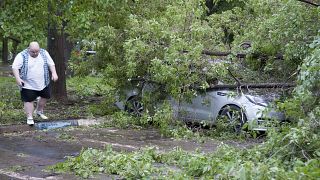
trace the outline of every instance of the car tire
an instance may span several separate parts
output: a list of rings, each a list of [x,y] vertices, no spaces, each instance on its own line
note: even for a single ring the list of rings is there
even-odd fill
[[[134,97],[130,97],[127,101],[125,105],[125,111],[132,115],[139,117],[142,116],[142,115],[144,111],[144,107],[141,101],[141,100],[142,99],[137,96],[132,96]]]
[[[247,120],[246,116],[241,108],[235,105],[227,105],[221,109],[219,115],[219,119],[225,119],[228,121],[229,127],[233,129],[234,132],[239,133],[241,132],[243,126],[246,122]]]

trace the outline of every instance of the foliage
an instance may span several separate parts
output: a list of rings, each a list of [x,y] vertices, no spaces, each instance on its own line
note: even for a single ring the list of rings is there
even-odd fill
[[[203,2],[199,1],[188,1],[185,3],[181,1],[148,1],[144,2],[134,1],[109,1],[106,4],[101,1],[86,2],[74,1],[66,13],[66,18],[69,22],[66,28],[72,39],[77,39],[81,37],[95,43],[97,52],[97,59],[95,67],[102,67],[96,70],[105,69],[104,74],[107,79],[112,81],[116,87],[123,87],[129,78],[141,76],[159,82],[168,84],[166,91],[177,96],[179,87],[187,87],[193,84],[199,79],[204,80],[198,84],[205,84],[204,78],[198,78],[203,75],[202,69],[206,60],[200,59],[202,50],[204,46],[202,42],[204,39],[206,44],[215,44],[210,38],[206,38],[212,29],[203,21],[203,15],[206,11]],[[88,62],[80,62],[80,71],[87,72],[87,68],[91,69],[93,64]],[[225,72],[219,68],[213,68],[214,75]],[[195,67],[195,71],[189,71],[190,66]],[[180,77],[191,77],[184,80]],[[181,53],[184,51],[189,51],[189,53]],[[149,7],[147,11],[145,7]]]
[[[272,80],[286,77],[294,71],[309,51],[307,45],[319,29],[318,16],[318,9],[310,7],[300,2],[290,0],[285,2],[275,1],[243,1],[239,0],[225,1],[219,0],[213,2],[215,10],[208,14],[208,10],[203,1],[190,0],[185,2],[179,1],[133,1],[110,1],[106,4],[102,1],[82,2],[74,1],[67,10],[65,17],[69,22],[66,28],[72,39],[86,39],[90,42],[94,42],[97,53],[97,60],[92,63],[85,61],[78,61],[79,65],[73,64],[80,72],[89,73],[92,69],[103,72],[110,85],[117,89],[125,88],[128,79],[142,77],[165,85],[164,92],[178,99],[196,95],[192,87],[199,86],[204,88],[208,86],[207,79],[225,79],[227,74],[226,67],[233,68],[238,78],[244,81],[257,81],[258,77],[265,77],[259,80]],[[202,50],[217,51],[232,51],[231,63],[208,65],[208,60],[217,58],[202,55]],[[240,65],[234,55],[240,52],[250,53],[247,60]],[[248,64],[263,69],[269,73],[267,77],[262,73],[256,73],[247,68]],[[249,41],[252,47],[244,50],[240,45],[245,41]],[[284,61],[274,59],[280,54],[284,55]],[[205,67],[210,70],[204,72]],[[265,63],[262,57],[267,58]],[[226,41],[230,36],[234,37]]]
[[[208,64],[206,58],[202,58],[201,51],[209,44],[214,45],[215,36],[208,37],[212,30],[202,18],[205,11],[204,5],[197,1],[188,1],[184,3],[177,1],[167,5],[163,11],[158,14],[158,18],[151,18],[144,16],[131,15],[129,23],[130,29],[129,35],[124,45],[126,66],[127,66],[127,77],[144,77],[165,85],[165,92],[176,98],[186,95],[191,96],[194,92],[189,88],[198,85],[207,84],[203,75],[202,69]],[[213,66],[209,71],[215,75],[225,74],[223,68],[216,68]]]
[[[31,40],[38,39],[43,45],[46,41],[47,26],[48,20],[64,27],[70,38],[74,42],[79,42],[83,40],[94,42],[98,58],[93,64],[88,62],[80,62],[81,71],[86,70],[88,66],[105,73],[106,78],[115,80],[118,87],[123,87],[127,78],[142,76],[166,84],[166,91],[176,97],[180,88],[185,89],[184,94],[189,95],[193,93],[186,88],[195,84],[206,84],[201,71],[207,60],[215,57],[205,57],[201,54],[202,50],[219,51],[232,51],[233,64],[239,63],[234,55],[243,51],[250,54],[252,58],[247,58],[247,63],[259,68],[263,68],[266,72],[283,77],[293,72],[310,51],[307,46],[319,30],[319,10],[301,2],[292,0],[284,1],[271,1],[253,0],[249,1],[237,0],[227,0],[204,1],[200,0],[176,1],[130,1],[126,0],[116,1],[66,1],[42,0],[23,3],[16,1],[7,1],[2,9],[0,18],[2,35],[6,37],[10,35],[20,37],[23,47]],[[225,67],[216,67],[211,70],[214,77],[223,78],[226,73]],[[251,42],[251,48],[244,50],[239,46],[245,41]],[[48,6],[53,10],[61,13],[57,15],[48,13]],[[283,55],[284,61],[275,60],[279,54]],[[264,57],[268,60],[262,63]],[[195,68],[190,71],[190,66]],[[31,12],[31,17],[27,12]],[[77,64],[72,67],[77,68]]]
[[[274,179],[317,179],[320,174],[319,160],[320,154],[320,145],[318,140],[320,135],[318,130],[320,113],[318,97],[319,81],[319,68],[318,64],[319,50],[318,45],[319,38],[311,45],[312,51],[304,60],[300,68],[300,72],[298,80],[298,85],[295,90],[294,97],[278,104],[281,109],[286,111],[287,115],[298,122],[296,126],[288,127],[285,126],[279,130],[268,131],[268,138],[266,142],[250,149],[236,149],[226,146],[221,146],[216,152],[209,154],[198,152],[186,152],[179,149],[165,153],[160,153],[153,150],[150,157],[150,148],[146,153],[142,151],[125,154],[123,153],[117,153],[122,158],[114,161],[113,164],[92,163],[92,158],[86,158],[81,155],[76,158],[71,158],[66,162],[55,166],[54,169],[74,171],[78,174],[89,167],[93,168],[87,172],[98,172],[92,169],[103,169],[116,166],[118,170],[111,173],[127,178],[150,178],[155,177],[159,178],[180,179],[182,178],[187,179],[197,178],[206,179],[214,177],[218,179],[265,179],[266,177]],[[96,155],[92,155],[92,157],[104,157],[100,154],[107,151],[103,151],[95,150]],[[162,114],[156,114],[156,118],[164,119],[168,118],[166,113]],[[137,164],[148,164],[135,170]],[[123,159],[134,159],[134,162],[120,161]],[[74,169],[78,166],[79,162],[83,163],[79,169]],[[161,169],[154,165],[161,162]],[[133,153],[136,156],[145,158],[132,158]],[[130,164],[129,168],[121,168],[127,164]],[[108,152],[113,158],[118,156]],[[82,177],[87,177],[91,174],[87,174]],[[105,162],[103,159],[98,162]],[[146,172],[142,175],[141,171]]]
[[[293,72],[298,65],[299,65],[309,52],[308,44],[313,41],[314,36],[316,35],[319,28],[319,9],[313,7],[297,1],[292,0],[286,1],[268,1],[267,3],[264,1],[257,1],[254,0],[250,1],[246,1],[246,5],[243,9],[236,12],[237,16],[246,16],[238,23],[242,25],[241,30],[236,33],[235,42],[239,44],[242,41],[251,41],[252,47],[248,52],[258,52],[265,55],[267,58],[267,66],[274,72],[280,73],[285,72],[280,75],[284,76],[287,73]],[[283,54],[284,61],[282,62],[275,60],[277,55]]]
[[[68,79],[67,83],[68,91],[73,92],[74,92],[80,97],[100,96],[105,95],[112,93],[113,89],[106,83],[105,83],[103,78],[100,78],[96,76],[95,77],[91,76],[87,76],[85,77],[73,77]]]
[[[68,68],[69,72],[68,74],[72,77],[76,76],[83,77],[90,75],[88,76],[93,76],[97,74],[97,66],[95,62],[95,57],[93,56],[87,56],[84,51],[76,52],[78,51],[73,51],[71,55],[71,57],[68,64]]]
[[[223,118],[218,118],[216,121],[215,126],[213,127],[205,133],[206,136],[213,137],[216,139],[223,139],[221,140],[230,139],[236,139],[241,140],[251,136],[250,132],[246,130],[247,124],[244,125],[242,130],[240,132],[236,133],[235,134],[233,126],[230,126],[230,123]],[[255,137],[255,134],[251,134],[254,135]]]
[[[15,121],[23,116],[22,112],[15,110],[22,108],[21,105],[20,94],[19,89],[15,83],[14,79],[10,77],[0,77],[0,86],[4,88],[1,88],[0,91],[0,124],[4,124],[11,123]]]
[[[236,67],[237,75],[245,81],[252,80],[251,72],[243,73],[248,64],[263,69],[271,75],[283,78],[294,71],[310,51],[306,45],[312,40],[319,28],[319,10],[294,0],[282,1],[270,1],[216,0],[211,2],[202,0],[174,1],[129,1],[125,0],[117,1],[113,0],[109,1],[56,1],[41,0],[36,2],[30,1],[24,5],[18,1],[8,1],[3,9],[1,16],[2,29],[4,36],[13,35],[24,37],[23,43],[31,39],[39,39],[42,43],[47,40],[42,36],[46,33],[47,21],[52,21],[64,27],[70,38],[74,42],[80,42],[84,40],[94,44],[94,48],[97,52],[97,58],[93,61],[85,61],[73,57],[69,65],[77,73],[83,75],[99,72],[103,72],[106,79],[110,80],[115,88],[123,88],[126,84],[127,80],[134,77],[143,77],[166,85],[165,92],[178,99],[182,96],[193,96],[195,92],[190,87],[198,86],[205,87],[209,86],[205,80],[214,78],[223,79],[227,73],[226,67],[231,66]],[[209,57],[202,54],[202,50],[217,51],[231,51],[231,64],[219,65],[215,64],[204,73],[203,69],[208,65],[208,60],[218,58],[213,56]],[[240,52],[252,54],[247,59],[244,66],[238,66],[239,62],[234,55]],[[20,10],[22,8],[32,12],[32,19],[24,26],[19,26],[26,23],[27,15]],[[61,12],[59,16],[55,15],[48,16],[48,5],[55,11]],[[244,50],[240,45],[245,41],[251,42],[251,48]],[[283,55],[284,61],[274,60],[279,54]],[[265,63],[263,59],[267,59]]]
[[[125,112],[115,112],[114,114],[113,112],[111,119],[112,121],[104,125],[119,127],[122,128],[126,128],[134,126],[139,126],[140,124],[140,119],[136,117],[132,116],[130,116]]]
[[[46,43],[46,33],[47,23],[50,16],[49,15],[47,9],[47,0],[33,1],[30,0],[26,1],[11,1],[5,0],[3,7],[0,7],[1,11],[0,12],[0,33],[2,37],[14,37],[22,42],[19,45],[18,49],[23,49],[27,47],[28,43],[35,40],[39,41],[42,46]]]
[[[90,76],[80,77],[78,76],[67,79],[67,88],[69,95],[69,100],[75,101],[81,103],[79,102],[85,103],[82,101],[87,101],[88,105],[88,111],[94,116],[102,116],[110,114],[115,112],[114,102],[116,101],[116,97],[114,88],[113,88],[107,83],[106,83],[104,78],[95,76]]]
[[[298,85],[295,89],[294,93],[294,97],[281,104],[279,104],[282,109],[286,111],[289,116],[294,120],[297,121],[302,118],[309,115],[309,116],[314,115],[318,113],[319,103],[320,73],[320,65],[319,61],[320,53],[320,37],[315,38],[317,39],[309,46],[314,50],[305,58],[302,65],[300,67],[300,73],[298,79]]]
[[[154,152],[150,149],[151,150],[142,151],[145,153],[141,154],[138,152],[127,155],[118,153],[113,151],[111,147],[107,147],[104,151],[93,149],[82,150],[79,157],[73,158],[69,158],[67,163],[60,163],[53,167],[53,169],[62,170],[62,171],[69,170],[73,170],[77,172],[77,174],[85,178],[87,178],[94,173],[100,172],[104,173],[113,174],[118,174],[125,177],[137,178],[141,178],[146,176],[150,176],[153,171],[152,164],[155,161],[153,160]]]
[[[87,178],[95,173],[115,174],[127,179],[146,178],[159,178],[180,179],[183,177],[189,179],[197,178],[208,179],[214,177],[218,179],[265,179],[265,177],[279,179],[297,178],[304,179],[314,179],[318,177],[320,172],[319,162],[320,152],[318,139],[320,134],[310,136],[310,131],[294,129],[290,133],[285,135],[281,134],[273,135],[266,143],[251,149],[243,149],[241,150],[222,144],[218,150],[212,153],[192,152],[188,152],[178,148],[169,152],[159,152],[154,148],[148,148],[130,153],[116,152],[109,147],[104,150],[88,149],[83,151],[78,157],[70,158],[65,163],[60,163],[50,168],[56,171],[72,171],[81,176]]]

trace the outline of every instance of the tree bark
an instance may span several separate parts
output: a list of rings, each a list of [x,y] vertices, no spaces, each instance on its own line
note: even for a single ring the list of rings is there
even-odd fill
[[[12,48],[13,46],[12,55],[12,56],[13,61],[16,56],[17,54],[17,49],[19,42],[15,41],[13,41],[13,43]]]
[[[7,38],[13,41],[11,42],[13,43],[12,46],[12,58],[14,61],[14,59],[17,54],[17,48],[19,44],[20,43],[21,43],[20,39],[19,39],[15,37],[11,36]]]
[[[203,50],[201,53],[205,55],[216,56],[227,56],[231,54],[231,52],[229,52],[215,51]],[[183,53],[187,53],[190,51],[184,50]]]
[[[216,56],[228,56],[228,55],[232,53],[230,52],[220,52],[216,51],[216,52],[205,50],[204,51],[203,49],[202,54]]]
[[[8,64],[9,63],[8,60],[9,51],[8,48],[8,38],[4,37],[3,36],[2,43],[2,61],[4,64]]]
[[[52,94],[55,99],[59,101],[64,101],[67,99],[66,82],[66,77],[65,73],[66,69],[64,54],[64,40],[65,42],[63,30],[61,33],[55,26],[49,28],[48,33],[48,51],[55,63],[55,65],[57,73],[59,80],[54,83],[52,83]]]
[[[47,47],[48,51],[55,63],[55,65],[58,77],[58,81],[52,84],[51,88],[53,97],[58,101],[63,102],[67,100],[66,79],[66,73],[65,75],[66,69],[65,54],[64,47],[65,37],[64,33],[63,28],[61,30],[57,28],[57,26],[56,22],[52,21],[48,15],[48,28]],[[61,15],[61,13],[55,12],[53,11],[52,4],[54,2],[48,1],[48,9],[49,15],[54,14]]]
[[[297,86],[293,83],[260,83],[256,84],[248,84],[232,85],[228,84],[224,85],[215,85],[211,87],[207,88],[207,90],[211,90],[228,89],[247,88],[288,88]]]

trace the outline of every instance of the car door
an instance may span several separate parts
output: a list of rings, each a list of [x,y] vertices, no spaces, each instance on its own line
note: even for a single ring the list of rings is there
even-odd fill
[[[188,121],[199,121],[207,120],[212,121],[213,119],[212,112],[212,108],[214,105],[212,99],[213,99],[212,94],[211,92],[207,92],[203,91],[204,92],[197,92],[196,96],[192,98],[190,102],[184,101],[180,103],[179,110],[178,109],[179,113],[180,118],[181,118]]]

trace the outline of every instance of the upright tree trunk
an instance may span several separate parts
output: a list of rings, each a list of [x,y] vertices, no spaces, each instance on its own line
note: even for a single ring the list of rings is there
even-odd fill
[[[12,51],[12,61],[13,61],[17,54],[17,50],[18,44],[21,42],[19,41],[15,41],[14,39],[12,47],[13,48]]]
[[[63,2],[55,0],[48,0],[48,31],[47,48],[55,63],[56,68],[58,77],[58,81],[52,84],[52,93],[54,98],[59,101],[67,101],[66,78],[66,67],[67,61],[70,57],[70,53],[72,48],[67,40],[67,36],[64,31],[65,23],[59,30],[57,24],[52,17],[54,16],[63,16]]]
[[[64,53],[65,55],[64,44],[65,38],[63,30],[59,31],[56,27],[51,25],[48,30],[48,46],[47,44],[48,51],[55,63],[55,65],[58,77],[59,78],[57,82],[53,83],[52,84],[52,94],[55,99],[59,101],[64,101],[67,99],[66,82],[66,77],[65,73],[66,71],[65,58]]]
[[[2,62],[6,64],[10,63],[8,61],[9,50],[8,49],[8,38],[5,38],[5,36],[2,40]]]
[[[55,63],[55,65],[58,77],[58,81],[54,83],[52,83],[52,94],[55,99],[61,102],[67,100],[66,81],[66,76],[65,74],[66,70],[64,45],[65,39],[63,28],[59,30],[56,23],[51,17],[53,15],[60,15],[62,14],[54,11],[53,5],[57,5],[55,1],[48,1],[48,26],[47,47],[48,51]]]

